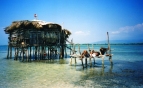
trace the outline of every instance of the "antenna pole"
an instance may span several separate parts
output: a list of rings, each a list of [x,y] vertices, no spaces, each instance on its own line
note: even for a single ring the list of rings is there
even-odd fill
[[[34,14],[34,17],[36,21],[37,19],[37,14]]]

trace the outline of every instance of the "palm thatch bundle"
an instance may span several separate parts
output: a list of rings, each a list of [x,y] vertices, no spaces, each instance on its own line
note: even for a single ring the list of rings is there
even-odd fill
[[[63,31],[65,35],[66,39],[67,38],[71,35],[71,32],[69,30],[65,29],[63,29]]]
[[[71,32],[69,30],[65,29],[63,29],[65,33],[65,34],[70,35],[71,35]]]
[[[17,22],[15,21],[10,25],[12,26],[8,26],[6,30],[11,30],[16,29]]]
[[[19,29],[23,23],[23,21],[20,21],[16,22],[16,26],[15,24],[16,29]]]
[[[37,29],[41,29],[42,28],[42,24],[41,24],[37,21],[32,21],[31,23],[33,27],[33,28]]]

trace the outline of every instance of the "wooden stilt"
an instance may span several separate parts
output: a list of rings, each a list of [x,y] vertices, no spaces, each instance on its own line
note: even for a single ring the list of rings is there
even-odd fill
[[[27,61],[29,61],[28,49],[28,46],[26,49],[26,53]]]
[[[102,56],[102,64],[104,64],[104,56]]]
[[[75,65],[77,63],[76,58],[75,56]]]
[[[107,38],[108,44],[109,56],[110,54],[109,58],[110,64],[113,65],[111,52],[111,49],[109,41],[109,35],[107,31]]]
[[[67,56],[66,45],[64,46],[65,54],[65,58],[67,58]]]
[[[70,65],[72,65],[72,56],[70,59]]]
[[[19,59],[18,58],[19,49],[20,48],[16,47],[16,51],[15,60]]]
[[[62,45],[60,49],[60,59],[63,59],[64,57],[64,45]]]
[[[10,59],[12,59],[12,46],[10,46]]]
[[[44,46],[42,46],[42,61],[44,58]]]
[[[14,60],[16,60],[16,46],[14,49],[14,54],[15,52],[14,56]]]
[[[35,59],[35,57],[34,59],[35,55],[34,50],[35,52],[34,47],[33,45],[32,50],[33,48],[33,54],[32,59],[36,60]]]
[[[37,57],[39,61],[40,59],[40,46],[38,46],[38,56]]]
[[[32,57],[31,59],[31,45],[30,47],[30,56],[29,57],[31,62]]]
[[[37,60],[37,46],[35,46],[35,60]]]
[[[81,56],[80,45],[80,44],[78,44],[79,53]],[[82,58],[81,61],[83,67],[84,69],[83,59],[82,57],[79,58]]]
[[[7,59],[9,59],[9,51],[10,45],[8,45],[7,55]]]
[[[30,58],[29,53],[30,55],[29,51],[29,47],[27,47],[27,60],[29,63],[30,60]]]
[[[76,54],[75,49],[76,45],[74,43],[73,48],[73,54]],[[77,63],[76,60],[76,56],[75,59],[75,65]]]
[[[102,71],[101,72],[103,73],[101,73],[104,77],[104,70],[105,68],[103,63],[102,66]]]
[[[60,56],[60,51],[61,49],[59,45],[58,52],[58,59],[62,58]]]
[[[48,53],[47,57],[49,58],[47,59],[50,59],[50,55],[49,50],[50,50],[48,46],[48,50],[47,54]]]
[[[24,48],[22,48],[22,61],[24,61]]]
[[[112,56],[109,56],[109,60],[111,65],[113,65],[112,58]]]

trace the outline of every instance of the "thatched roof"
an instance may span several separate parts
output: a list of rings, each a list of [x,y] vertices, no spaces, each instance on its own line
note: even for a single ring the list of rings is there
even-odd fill
[[[16,30],[21,30],[28,29],[26,30],[31,29],[38,29],[41,30],[39,29],[44,30],[48,30],[53,29],[61,31],[62,29],[61,30],[61,25],[54,23],[48,23],[43,21],[37,20],[32,21],[26,20],[22,20],[24,21],[17,21],[11,22],[13,23],[9,26],[5,28],[5,32],[8,32],[6,33]]]
[[[71,35],[71,32],[69,30],[65,29],[62,30],[64,31],[66,35]]]

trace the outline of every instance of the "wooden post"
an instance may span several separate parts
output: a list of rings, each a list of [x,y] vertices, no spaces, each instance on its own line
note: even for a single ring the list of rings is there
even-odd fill
[[[30,62],[32,58],[31,57],[31,45],[30,48],[30,58],[29,56],[30,60]]]
[[[60,53],[61,47],[59,45],[58,52],[58,56],[59,54],[58,58],[60,59],[61,58],[60,55],[61,51]]]
[[[12,59],[12,46],[10,44],[10,59]]]
[[[107,31],[107,36],[108,48],[110,55],[111,53],[109,40],[109,35]]]
[[[37,57],[39,61],[40,58],[40,46],[38,44],[38,54]]]
[[[109,41],[109,35],[107,31],[107,38],[108,44],[109,56],[109,60],[111,65],[113,65],[111,52],[111,49]]]
[[[33,51],[33,55],[32,58],[35,59],[34,56],[36,55],[34,53],[35,49],[34,51],[34,46],[32,47]]]
[[[80,44],[78,44],[79,52],[80,56],[81,55],[80,48]],[[82,60],[81,58],[81,62],[84,69],[83,58]],[[81,57],[82,58],[82,55]]]
[[[44,59],[44,46],[42,46],[42,59]]]
[[[8,60],[9,58],[9,51],[10,45],[8,45],[7,57]]]
[[[17,51],[18,51],[17,54],[17,59],[16,57],[17,61],[19,58],[20,48],[18,46]]]
[[[12,59],[12,43],[11,45],[12,40],[11,42],[12,33],[10,33],[9,36],[9,41],[10,53],[10,59]]]
[[[61,48],[61,59],[65,58],[64,57],[64,45],[62,43]]]
[[[102,64],[104,64],[104,56],[102,56]]]
[[[92,44],[92,48],[94,51],[94,44]],[[93,56],[94,62],[95,65],[95,58]]]
[[[47,59],[47,46],[45,44],[44,51],[44,59]]]
[[[73,47],[73,54],[77,53],[75,52],[75,48],[76,44],[74,44]],[[75,63],[77,63],[76,58],[75,56]]]
[[[104,77],[104,70],[105,68],[103,63],[102,66],[102,71],[101,72],[103,73],[101,73]]]
[[[14,60],[16,60],[17,52],[16,46],[14,49],[15,51]]]
[[[15,50],[15,56],[14,60],[17,60],[18,54],[19,50],[18,52],[18,47],[16,47]]]
[[[71,48],[73,48],[73,44],[71,43],[73,43],[73,39],[71,40],[70,49],[70,56],[71,54]]]
[[[26,49],[26,54],[25,52],[26,56],[28,62],[29,61],[28,50],[28,46]]]
[[[70,59],[70,65],[72,65],[72,56]]]
[[[65,54],[65,58],[67,58],[67,54],[66,47],[66,43],[64,46]]]
[[[111,65],[113,65],[112,58],[112,56],[109,56],[109,60]]]
[[[24,61],[24,48],[22,46],[22,61]]]
[[[21,61],[22,57],[21,56],[22,52],[22,48],[21,48],[19,60]]]
[[[40,61],[42,58],[42,53],[41,46],[39,47],[40,53]]]
[[[35,46],[35,60],[37,60],[37,46]]]
[[[49,50],[50,52],[50,47],[48,47],[48,57],[47,55],[48,59],[50,59],[50,55]]]

